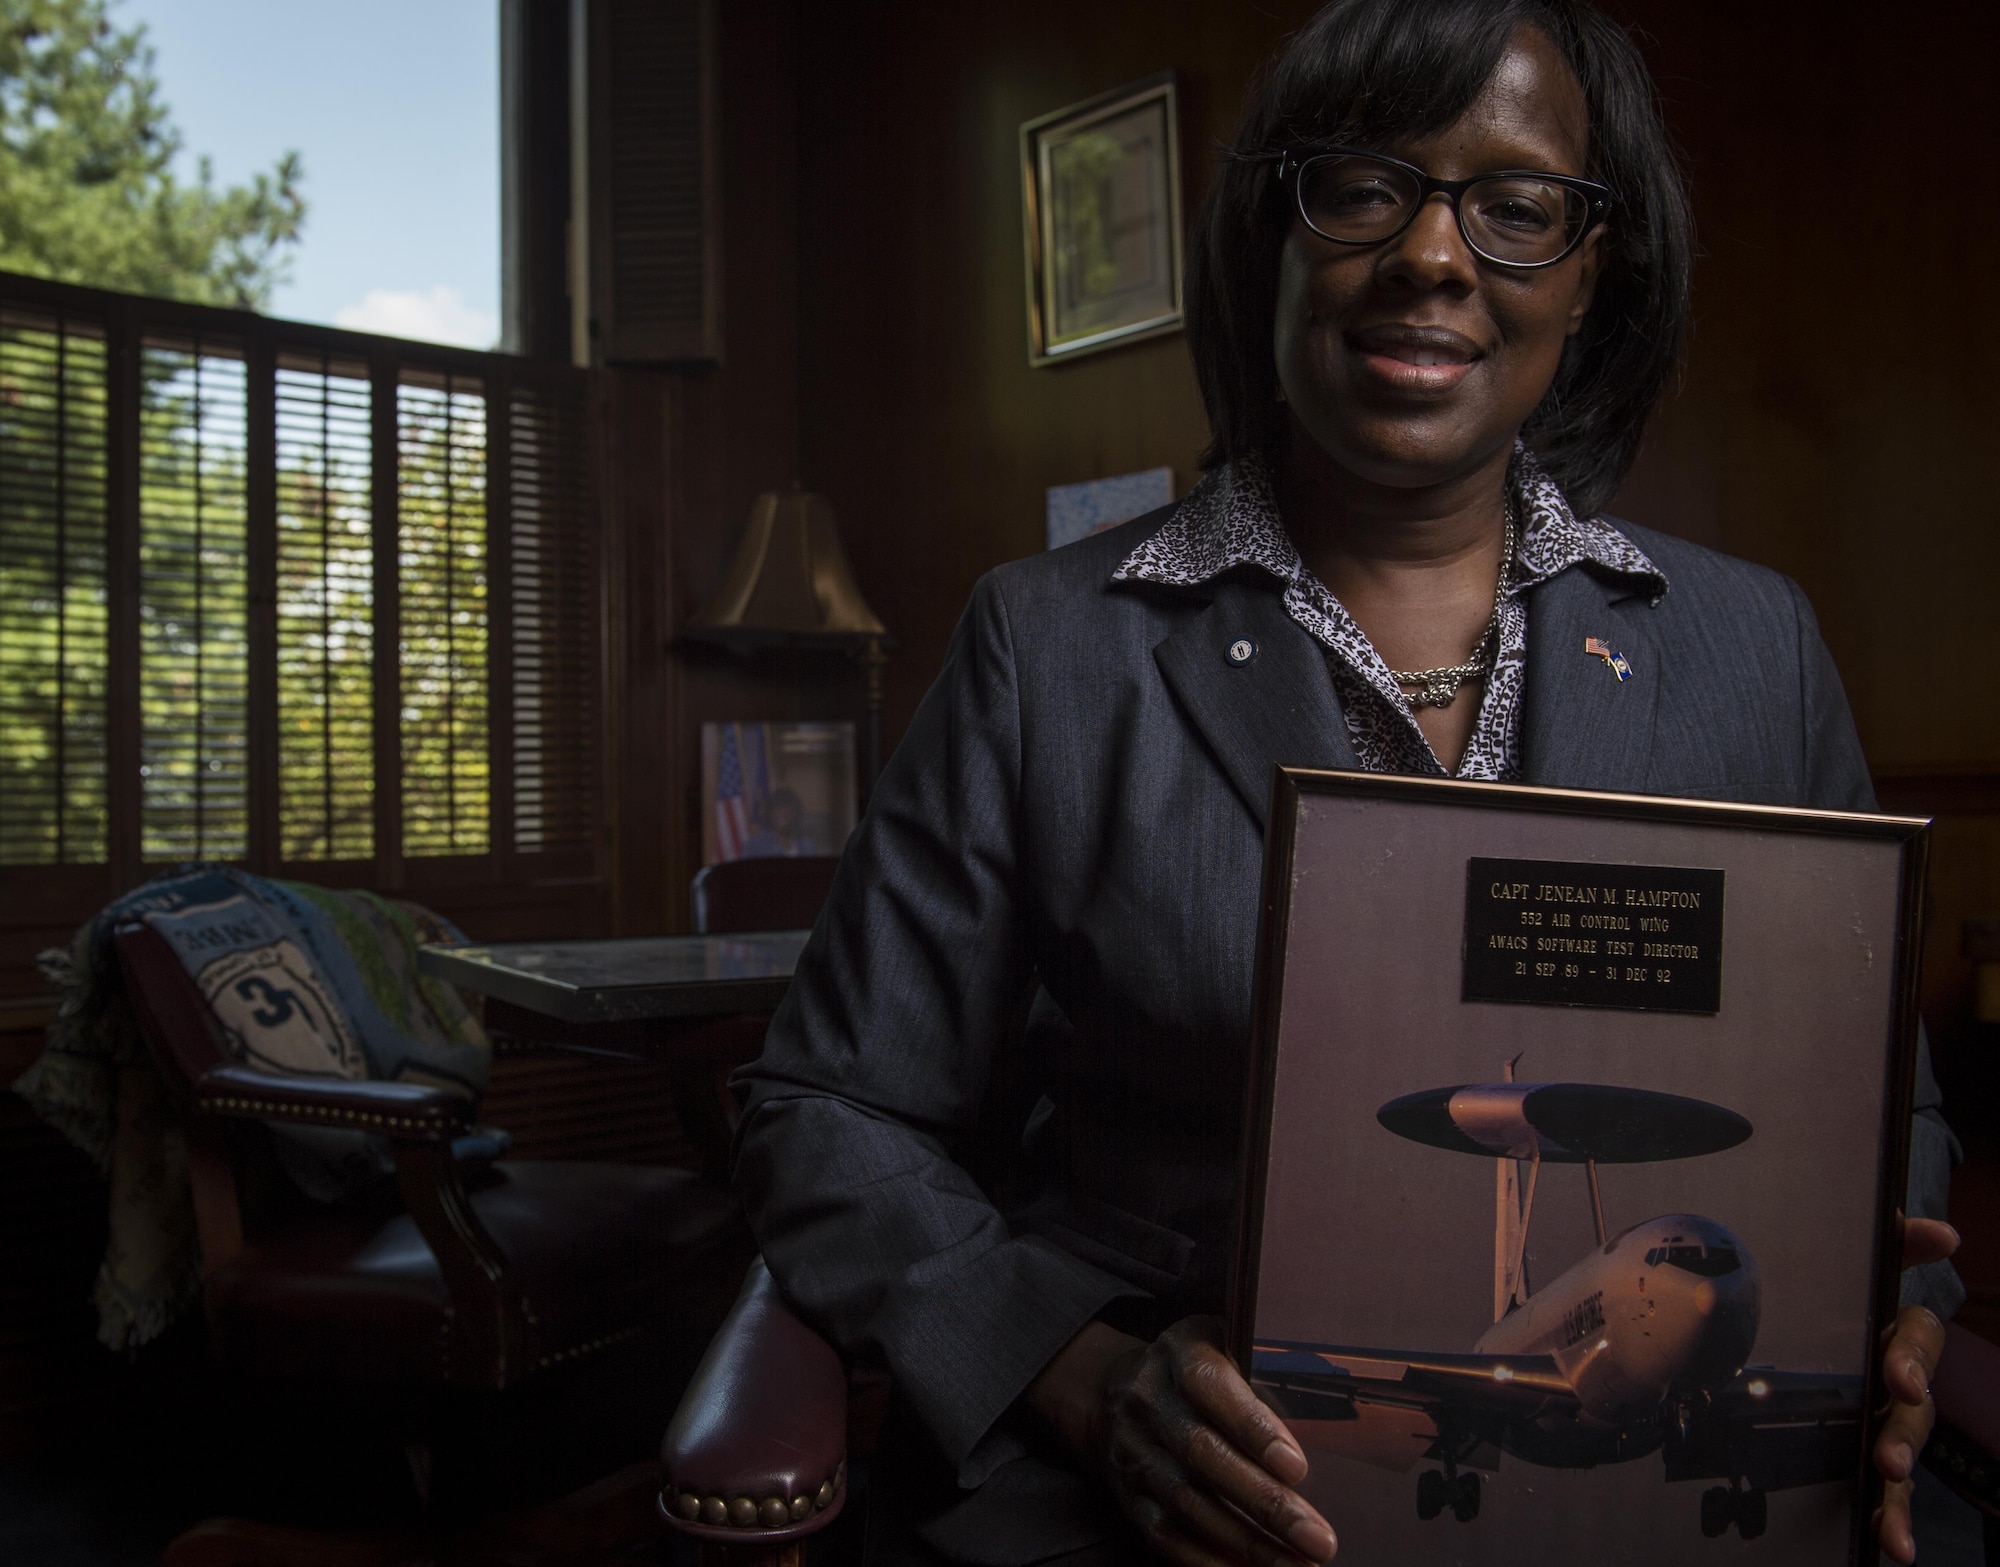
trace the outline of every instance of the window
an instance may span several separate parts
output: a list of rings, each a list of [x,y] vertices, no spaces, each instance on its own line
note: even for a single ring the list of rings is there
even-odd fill
[[[484,854],[489,844],[488,620],[485,475],[486,431],[484,396],[478,384],[450,375],[406,381],[398,388],[400,628],[403,834],[406,854]]]
[[[106,606],[105,343],[97,325],[39,312],[0,308],[0,861],[55,865],[97,862],[106,856]]]
[[[141,840],[146,861],[243,860],[248,846],[248,665],[245,369],[239,343],[143,338],[140,379],[138,662],[141,724]]]
[[[276,371],[276,618],[281,856],[288,861],[367,859],[374,854],[374,771],[372,676],[374,649],[374,555],[371,492],[371,400],[367,364],[322,353],[280,356]]]
[[[413,887],[598,876],[603,597],[583,419],[585,374],[571,369],[0,276],[0,867],[94,868],[90,902],[168,862],[211,857],[263,869]]]

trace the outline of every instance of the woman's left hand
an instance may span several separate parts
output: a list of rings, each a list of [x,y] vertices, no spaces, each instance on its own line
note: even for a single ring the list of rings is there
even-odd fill
[[[1886,1480],[1882,1504],[1873,1517],[1879,1545],[1894,1561],[1908,1565],[1917,1558],[1910,1511],[1916,1465],[1935,1420],[1929,1388],[1944,1346],[1944,1327],[1936,1315],[1922,1306],[1904,1306],[1889,1330],[1882,1368],[1892,1403],[1873,1450],[1876,1466]],[[1919,1218],[1902,1220],[1904,1269],[1950,1258],[1959,1245],[1958,1232],[1943,1222]]]

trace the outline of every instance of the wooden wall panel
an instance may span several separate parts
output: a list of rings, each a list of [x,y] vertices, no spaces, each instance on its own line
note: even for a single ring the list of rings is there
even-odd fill
[[[1987,369],[2000,345],[2000,311],[1989,282],[2000,234],[2000,132],[1985,64],[2000,48],[2000,14],[1989,7],[1931,7],[1905,25],[1884,25],[1879,6],[1787,3],[1729,8],[1664,0],[1616,0],[1610,7],[1640,28],[1689,170],[1703,250],[1696,272],[1696,317],[1683,388],[1663,408],[1618,506],[1628,515],[1788,572],[1807,590],[1841,671],[1886,807],[1937,816],[1923,1005],[1948,1077],[1968,1013],[1971,972],[1959,949],[1964,919],[2000,912],[2000,440],[2000,386]]]
[[[1904,28],[1857,4],[1686,5],[1683,0],[1605,0],[1640,33],[1688,167],[1703,246],[1687,370],[1616,505],[1621,514],[1777,567],[1805,584],[1842,670],[1871,759],[1904,808],[1953,812],[1942,833],[1926,994],[1936,1030],[1961,1013],[1968,974],[1957,954],[1961,920],[2000,909],[1991,842],[2000,842],[2000,818],[1964,805],[2000,792],[2000,384],[1990,375],[2000,310],[1987,286],[2000,225],[2000,126],[1983,73],[2000,46],[2000,22],[1991,8],[1945,7]],[[833,498],[864,591],[901,641],[889,674],[891,742],[933,676],[971,585],[985,569],[1041,548],[1045,486],[1171,463],[1184,492],[1206,430],[1180,335],[1041,370],[1025,362],[1016,133],[1021,120],[1170,66],[1180,74],[1187,212],[1196,210],[1255,69],[1315,7],[1297,0],[1107,0],[1091,6],[1036,0],[996,9],[886,0],[873,6],[800,9],[799,161],[800,449],[805,482]]]
[[[1872,762],[1879,772],[2000,771],[2000,440],[2000,385],[1988,368],[2000,346],[2000,309],[1990,284],[2000,232],[2000,137],[1987,64],[2000,49],[2000,14],[1989,7],[1930,7],[1904,25],[1885,25],[1879,6],[1788,3],[1728,8],[1663,0],[1621,0],[1617,7],[1644,28],[1673,131],[1687,154],[1703,248],[1685,387],[1663,410],[1648,461],[1621,498],[1633,514],[1790,573],[1808,590],[1842,670]]]
[[[1286,31],[1312,13],[1302,0],[1110,0],[1088,6],[1033,0],[1006,7],[940,6],[894,0],[866,7],[801,7],[800,54],[815,66],[800,79],[800,440],[805,482],[834,501],[862,589],[901,643],[888,670],[890,744],[930,681],[973,582],[991,566],[1042,547],[1047,486],[1164,465],[1175,467],[1179,493],[1191,485],[1206,428],[1180,333],[1038,370],[1026,360],[1018,132],[1022,121],[1170,67],[1178,72],[1187,211],[1193,213],[1215,169],[1214,146],[1232,136],[1246,80]]]
[[[721,75],[722,296],[725,302],[726,361],[714,372],[682,372],[672,382],[674,462],[667,476],[672,521],[671,572],[660,629],[673,669],[672,756],[649,782],[673,849],[658,890],[659,916],[671,930],[689,929],[689,886],[701,863],[699,736],[703,721],[862,718],[859,680],[843,660],[771,654],[749,659],[677,641],[679,628],[718,583],[759,492],[791,486],[799,479],[800,272],[815,265],[818,242],[801,227],[797,159],[825,130],[809,118],[803,84],[821,79],[826,61],[805,72],[790,0],[738,0],[718,8]]]

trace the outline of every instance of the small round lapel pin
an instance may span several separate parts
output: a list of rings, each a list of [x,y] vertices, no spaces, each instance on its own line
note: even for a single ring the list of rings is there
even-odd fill
[[[1238,667],[1245,666],[1255,658],[1257,651],[1257,645],[1254,640],[1246,637],[1239,637],[1230,643],[1226,650],[1226,657],[1231,664]]]

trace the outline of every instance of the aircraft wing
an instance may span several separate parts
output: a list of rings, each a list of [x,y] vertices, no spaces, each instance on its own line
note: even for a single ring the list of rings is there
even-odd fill
[[[1570,1385],[1550,1357],[1402,1351],[1267,1340],[1252,1347],[1252,1386],[1282,1415],[1302,1444],[1400,1472],[1421,1460],[1447,1457],[1488,1469],[1497,1465],[1498,1435],[1510,1419],[1576,1405]]]
[[[1860,1470],[1863,1426],[1863,1379],[1857,1375],[1793,1372],[1751,1366],[1689,1413],[1681,1431],[1669,1430],[1663,1448],[1668,1480],[1742,1478],[1755,1487],[1769,1491],[1853,1478]]]

